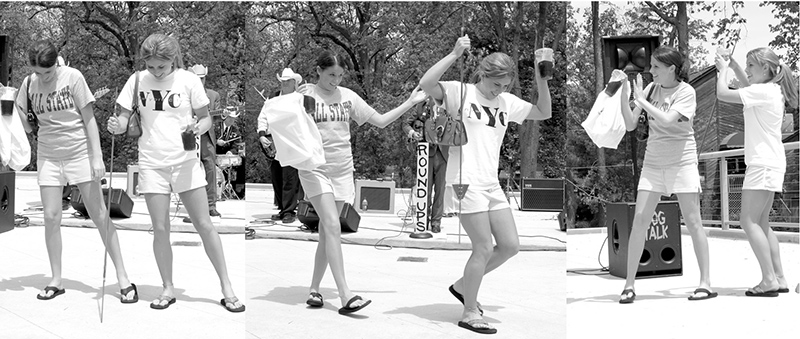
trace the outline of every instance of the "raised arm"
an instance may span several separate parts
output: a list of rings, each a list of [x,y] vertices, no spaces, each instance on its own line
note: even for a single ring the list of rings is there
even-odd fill
[[[622,92],[620,97],[621,103],[621,112],[626,128],[626,130],[631,131],[635,130],[637,128],[638,118],[641,112],[641,108],[637,106],[632,110],[631,109],[629,100],[631,91],[629,82],[626,78],[623,82],[621,90]]]
[[[642,87],[643,81],[640,73],[638,74],[634,82],[634,92],[636,104],[641,108],[646,110],[649,115],[662,124],[667,124],[678,120],[681,115],[677,110],[671,110],[666,112],[653,105],[647,100]]]
[[[537,84],[538,99],[536,104],[532,106],[531,110],[525,120],[545,120],[552,117],[552,102],[548,82],[541,78],[538,67],[538,62],[534,62],[534,68],[535,80]]]
[[[716,84],[717,98],[721,101],[729,103],[740,104],[742,103],[740,95],[734,90],[728,88],[727,81],[727,74],[729,69],[728,64],[724,58],[717,53],[715,60],[716,66],[719,72]],[[744,75],[745,84],[749,85],[745,76]]]
[[[451,65],[460,58],[465,50],[469,50],[471,46],[469,37],[466,35],[459,38],[456,43],[452,52],[436,63],[425,73],[420,81],[420,86],[425,93],[433,98],[440,103],[444,96],[441,88],[438,84],[442,76]]]

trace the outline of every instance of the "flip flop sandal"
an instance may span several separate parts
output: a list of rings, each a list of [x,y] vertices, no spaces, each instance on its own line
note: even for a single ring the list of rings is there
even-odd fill
[[[161,310],[163,309],[167,309],[168,307],[176,302],[176,297],[172,297],[164,296],[163,295],[158,297],[155,301],[150,304],[150,308],[155,309]],[[168,301],[168,303],[164,305],[161,305],[162,301]]]
[[[128,287],[119,291],[121,295],[120,298],[121,303],[127,304],[134,303],[138,302],[139,298],[138,294],[138,290],[135,284],[131,283],[132,284]],[[125,299],[125,297],[132,291],[134,291],[134,296],[130,299]]]
[[[757,285],[749,290],[748,289],[745,293],[746,296],[755,297],[777,297],[779,294],[778,290],[767,291],[763,291],[760,286]]]
[[[493,334],[497,333],[497,329],[489,327],[476,327],[477,324],[482,324],[488,326],[488,323],[481,319],[473,319],[466,322],[462,321],[458,321],[458,326],[463,328],[468,329],[477,333],[486,334]]]
[[[371,300],[368,300],[361,305],[357,307],[351,307],[350,305],[359,300],[363,300],[361,296],[356,295],[349,300],[344,307],[340,308],[338,312],[342,315],[349,314],[358,311],[362,309],[371,303]]]
[[[58,287],[52,286],[46,286],[44,289],[45,294],[43,297],[41,294],[37,294],[37,299],[42,300],[49,300],[54,298],[60,295],[65,293],[66,289],[59,289]],[[54,292],[49,296],[46,295],[50,291]]]
[[[220,300],[220,304],[224,306],[229,312],[237,313],[245,311],[245,306],[243,303],[241,306],[237,307],[232,307],[236,304],[235,303],[239,301],[237,297],[232,297],[234,298],[224,298]],[[228,304],[232,305],[230,308]]]
[[[693,295],[689,296],[688,299],[693,301],[710,299],[718,296],[718,292],[712,292],[707,289],[703,288],[696,288],[698,289],[694,290]],[[695,296],[699,293],[703,293],[707,294],[705,296],[697,297]]]
[[[464,298],[462,294],[458,292],[454,289],[454,285],[450,285],[449,290],[451,294],[459,300],[462,304],[463,306],[465,303]],[[477,307],[479,311],[481,316],[485,313],[484,312],[479,302],[477,302]]]
[[[621,296],[619,302],[621,304],[628,304],[633,303],[636,297],[636,295],[633,289],[625,289],[621,294]]]
[[[324,305],[324,301],[322,296],[320,293],[316,292],[310,292],[308,300],[307,298],[306,304],[310,306],[311,307],[321,307]]]
[[[780,288],[776,291],[779,293],[789,293],[789,288]]]

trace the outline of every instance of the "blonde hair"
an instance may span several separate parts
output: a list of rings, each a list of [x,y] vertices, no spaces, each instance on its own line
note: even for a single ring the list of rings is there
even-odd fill
[[[504,53],[500,52],[495,52],[482,59],[477,69],[471,77],[470,82],[475,83],[479,82],[483,78],[499,78],[509,76],[512,80],[512,84],[508,87],[513,87],[513,83],[515,80],[518,72],[516,64],[511,57]]]
[[[748,52],[746,58],[752,60],[760,66],[766,65],[769,73],[770,81],[779,85],[783,93],[785,104],[793,108],[798,108],[798,91],[789,67],[785,63],[781,63],[777,55],[770,48],[764,47],[760,47],[752,50]]]
[[[174,37],[163,34],[158,33],[149,35],[142,44],[140,50],[140,56],[145,60],[156,58],[167,60],[172,60],[174,68],[184,68],[184,66],[178,41]]]

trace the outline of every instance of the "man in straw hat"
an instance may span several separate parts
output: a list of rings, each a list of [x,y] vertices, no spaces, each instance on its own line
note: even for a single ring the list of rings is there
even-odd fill
[[[265,117],[259,116],[259,123],[258,127],[259,139],[264,153],[270,165],[270,169],[274,193],[274,200],[279,209],[279,213],[271,216],[273,220],[280,220],[285,224],[293,223],[296,219],[296,210],[298,202],[303,196],[303,191],[299,181],[298,173],[296,169],[289,166],[283,167],[275,157],[275,151],[271,135],[267,133],[269,127]],[[281,74],[277,74],[277,78],[281,84],[281,89],[269,97],[272,97],[293,93],[302,81],[302,77],[294,72],[289,68],[285,68]]]

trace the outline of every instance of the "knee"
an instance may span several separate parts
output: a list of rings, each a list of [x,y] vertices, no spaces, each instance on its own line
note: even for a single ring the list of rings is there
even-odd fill
[[[518,254],[519,250],[519,241],[514,241],[512,242],[502,243],[498,243],[497,248],[498,252],[505,258],[510,258]]]
[[[49,224],[56,223],[60,223],[60,222],[62,215],[62,210],[58,209],[45,209],[43,212],[43,217],[46,223]]]
[[[491,241],[487,241],[489,242],[473,243],[472,250],[474,255],[480,258],[483,258],[486,262],[490,258],[493,251],[494,251],[494,247],[492,245]]]
[[[640,230],[649,227],[652,220],[652,216],[644,213],[635,213],[632,226],[632,230]]]

